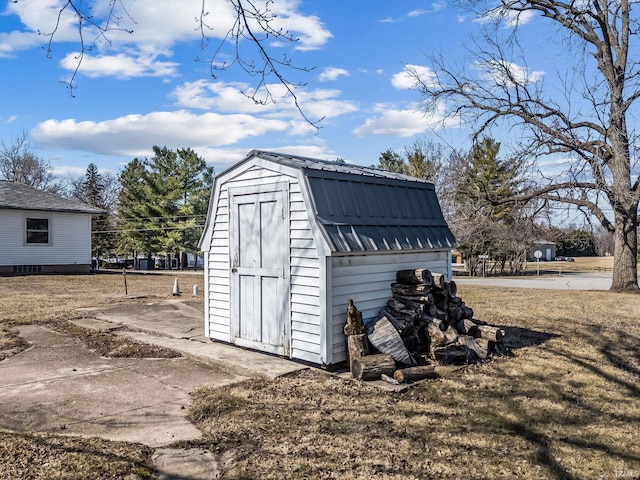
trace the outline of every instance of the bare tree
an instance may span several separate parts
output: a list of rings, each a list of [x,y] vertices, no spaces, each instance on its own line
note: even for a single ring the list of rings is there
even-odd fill
[[[3,141],[0,148],[0,174],[2,178],[8,181],[20,183],[42,190],[48,191],[54,193],[59,193],[62,189],[61,185],[55,181],[50,162],[39,157],[31,150],[26,133],[22,133],[8,145]]]
[[[237,67],[256,80],[249,92],[242,92],[257,104],[276,103],[276,98],[268,83],[272,77],[283,86],[305,121],[316,127],[322,119],[309,119],[299,102],[296,90],[307,84],[291,79],[292,72],[308,72],[316,68],[295,64],[289,56],[278,48],[284,44],[294,44],[300,40],[290,32],[274,26],[277,15],[269,8],[274,0],[222,0],[229,4],[235,13],[235,19],[223,35],[216,35],[221,39],[213,47],[207,57],[195,60],[208,62],[211,74],[215,79],[220,72]],[[70,14],[74,16],[77,27],[80,50],[75,69],[67,85],[72,95],[75,88],[77,76],[81,68],[85,55],[95,47],[96,42],[111,44],[111,35],[116,32],[133,34],[137,22],[127,10],[127,4],[133,0],[109,0],[107,11],[101,11],[98,4],[81,0],[65,0],[60,7],[53,31],[42,33],[48,36],[47,56],[51,56],[56,35],[64,23],[65,16]],[[213,29],[207,20],[216,14],[208,9],[213,0],[201,0],[201,7],[194,26],[200,33],[200,49],[203,53],[209,51]],[[8,0],[17,3],[26,0]]]
[[[498,5],[482,9],[481,3],[471,0],[470,5],[481,8],[485,19],[495,21],[474,44],[470,69],[453,68],[442,58],[433,58],[436,81],[422,81],[420,86],[429,109],[446,103],[449,114],[458,118],[475,119],[475,138],[497,127],[507,126],[522,133],[518,140],[522,148],[521,154],[535,159],[547,155],[568,160],[570,166],[564,174],[540,181],[524,199],[537,197],[550,202],[564,202],[589,212],[613,235],[615,246],[612,291],[637,291],[637,232],[640,177],[636,173],[636,133],[633,129],[640,89],[640,46],[638,42],[638,20],[632,10],[637,4],[628,0],[595,0],[588,2],[565,2],[558,0],[499,0]],[[518,21],[524,16],[537,14],[560,34],[552,36],[567,59],[557,79],[565,91],[545,87],[540,74],[527,68],[526,55],[518,37]],[[512,26],[505,35],[502,25]],[[613,212],[607,215],[607,206]]]

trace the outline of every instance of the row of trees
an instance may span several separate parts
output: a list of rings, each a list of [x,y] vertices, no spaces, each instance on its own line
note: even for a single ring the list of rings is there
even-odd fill
[[[558,255],[580,255],[611,254],[613,250],[613,240],[611,234],[602,229],[597,234],[576,228],[562,229],[551,226],[555,218],[550,209],[551,205],[538,197],[529,198],[528,193],[534,187],[529,178],[527,164],[518,158],[500,156],[500,143],[490,138],[483,138],[472,146],[469,152],[452,151],[447,154],[445,148],[430,141],[418,141],[400,155],[390,149],[381,153],[377,167],[387,170],[419,177],[435,183],[445,216],[460,245],[459,249],[465,258],[470,275],[477,275],[482,264],[481,257],[487,255],[494,261],[501,274],[516,274],[523,269],[534,241],[542,238],[554,241],[558,244]]]
[[[64,182],[59,181],[54,177],[51,164],[38,157],[29,147],[28,139],[24,134],[8,146],[3,143],[0,152],[0,176],[5,180],[18,182],[43,190],[63,195],[67,197],[104,210],[106,214],[92,217],[92,235],[93,255],[99,258],[106,254],[116,253],[135,257],[157,253],[175,255],[182,266],[186,264],[185,253],[195,253],[206,215],[214,170],[190,148],[174,150],[163,147],[153,146],[153,158],[142,160],[134,157],[117,176],[108,172],[101,172],[93,162],[88,166],[84,175]]]

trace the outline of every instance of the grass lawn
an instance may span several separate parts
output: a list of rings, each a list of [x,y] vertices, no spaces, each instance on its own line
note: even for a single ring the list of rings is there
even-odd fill
[[[224,478],[261,479],[457,479],[461,478],[580,479],[639,478],[640,470],[640,295],[548,290],[501,289],[491,287],[459,286],[459,295],[475,310],[475,317],[507,329],[513,354],[470,367],[441,379],[425,382],[404,393],[386,393],[361,382],[343,380],[314,369],[274,380],[251,380],[219,390],[203,387],[194,393],[190,417],[205,435],[197,444],[217,453]],[[47,478],[141,478],[150,474],[146,447],[93,440],[0,433],[0,479],[36,478],[28,468],[38,461],[48,462]],[[0,323],[9,333],[13,324],[57,321],[77,315],[74,308],[109,302],[121,289],[122,278],[103,276],[0,278]],[[130,292],[170,296],[174,277],[130,277]]]

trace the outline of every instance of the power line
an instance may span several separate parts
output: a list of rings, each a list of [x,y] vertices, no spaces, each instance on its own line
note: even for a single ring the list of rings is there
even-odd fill
[[[136,229],[128,229],[106,230],[101,230],[93,231],[92,234],[117,233],[143,232],[146,231],[161,231],[180,230],[184,230],[196,228],[204,228],[204,225],[197,224],[199,225],[184,226],[166,227],[140,228]]]

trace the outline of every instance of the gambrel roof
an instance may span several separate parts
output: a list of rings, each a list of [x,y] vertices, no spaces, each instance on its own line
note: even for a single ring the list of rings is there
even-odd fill
[[[106,213],[103,210],[50,193],[19,183],[4,180],[0,180],[0,209],[11,209],[66,212],[98,215]]]
[[[378,169],[285,154],[254,150],[244,159],[229,170],[257,157],[261,159],[300,171],[310,194],[312,212],[332,252],[343,253],[444,249],[454,248],[457,243],[444,218],[438,201],[433,183],[404,175]]]

